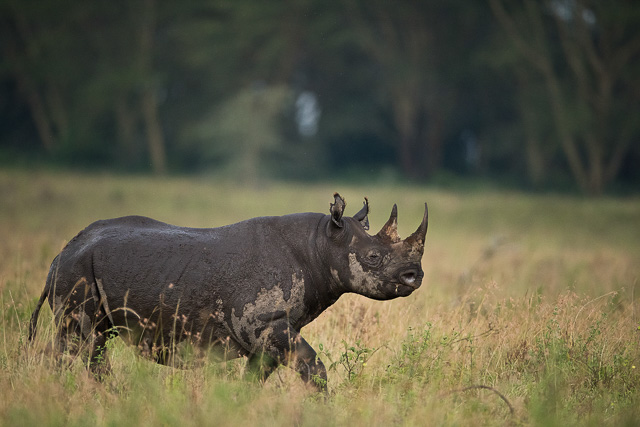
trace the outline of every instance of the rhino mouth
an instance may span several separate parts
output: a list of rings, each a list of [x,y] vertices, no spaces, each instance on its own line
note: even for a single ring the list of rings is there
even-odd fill
[[[413,268],[411,269],[405,270],[398,275],[398,281],[403,285],[411,288],[416,289],[421,285],[422,273],[418,270]]]

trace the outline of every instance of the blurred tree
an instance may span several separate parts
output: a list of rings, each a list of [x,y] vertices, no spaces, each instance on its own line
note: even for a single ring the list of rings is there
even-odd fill
[[[370,54],[381,69],[381,74],[375,82],[389,106],[397,134],[398,157],[403,172],[415,178],[429,177],[444,167],[445,144],[463,134],[465,124],[455,119],[454,111],[459,110],[468,99],[468,94],[463,93],[463,81],[468,78],[472,64],[469,60],[481,37],[483,22],[482,4],[457,1],[444,2],[432,1],[413,2],[409,1],[395,2],[351,0],[348,4],[350,17],[357,31],[357,37],[364,50]],[[452,24],[457,29],[452,32]]]
[[[640,124],[635,118],[640,96],[639,14],[637,2],[618,0],[603,4],[590,0],[535,0],[471,2],[351,0],[292,0],[258,3],[248,0],[190,0],[182,3],[163,0],[115,0],[111,2],[81,2],[77,0],[6,0],[0,3],[0,152],[7,153],[20,145],[15,139],[36,137],[40,152],[67,164],[99,165],[133,169],[192,171],[202,167],[236,171],[245,176],[327,176],[350,169],[368,174],[391,170],[416,179],[427,179],[444,168],[457,173],[486,174],[526,179],[535,186],[554,183],[567,169],[585,192],[600,193],[615,179],[633,180]],[[295,100],[304,95],[314,103],[313,133],[297,130]]]
[[[166,173],[166,157],[164,137],[159,117],[158,108],[157,92],[152,76],[154,68],[154,41],[156,29],[157,9],[156,0],[141,0],[139,33],[138,71],[141,77],[146,77],[140,91],[140,102],[152,167],[155,173]]]
[[[536,70],[544,85],[546,97],[553,120],[556,138],[561,146],[574,179],[584,192],[598,195],[616,178],[632,140],[638,136],[640,125],[630,112],[640,108],[640,84],[637,78],[640,65],[640,4],[623,0],[604,3],[581,0],[554,0],[543,2],[527,0],[507,6],[500,0],[490,0],[491,8],[515,47],[530,66],[525,69],[518,65],[521,79],[534,79],[526,75],[526,69]],[[537,103],[521,103],[525,126],[532,126],[537,111],[541,111],[545,107]],[[538,169],[539,152],[532,138],[529,142],[532,168]]]
[[[64,8],[56,8],[54,4],[46,0],[37,0],[26,2],[8,0],[0,5],[0,20],[2,51],[4,58],[3,68],[12,76],[20,93],[28,106],[43,148],[49,152],[53,152],[61,142],[69,137],[70,130],[68,107],[63,96],[68,94],[64,76],[70,69],[62,60],[74,41],[65,36],[64,27],[73,26],[72,18],[64,13]]]
[[[450,12],[449,7],[433,1],[413,2],[402,2],[366,1],[353,0],[348,2],[349,8],[348,14],[356,28],[360,42],[366,51],[371,54],[382,70],[382,76],[378,82],[390,105],[394,124],[398,133],[398,149],[402,170],[410,176],[417,178],[429,176],[442,167],[443,135],[444,122],[451,110],[450,95],[451,88],[443,77],[443,62],[447,51],[438,49],[438,20],[444,20],[442,15]]]
[[[239,92],[224,103],[207,118],[190,130],[192,138],[203,141],[203,154],[209,163],[220,165],[220,169],[228,176],[248,184],[255,185],[265,178],[266,158],[283,149],[284,144],[278,118],[283,115],[288,105],[293,103],[293,92],[285,85],[269,87],[259,81],[250,87]],[[224,141],[224,143],[210,143],[213,141]]]
[[[167,171],[166,145],[160,110],[160,95],[164,90],[162,77],[156,62],[159,55],[158,38],[161,33],[161,26],[174,17],[173,9],[167,10],[156,0],[144,0],[124,1],[120,0],[115,8],[113,2],[92,7],[92,15],[86,20],[93,30],[87,29],[87,36],[91,41],[91,50],[97,60],[84,98],[93,106],[99,106],[100,112],[114,124],[111,137],[119,142],[113,150],[119,153],[117,161],[136,167],[140,164],[150,164],[152,172],[160,174]]]
[[[182,47],[179,51],[180,58],[191,66],[191,70],[206,76],[198,85],[207,96],[200,99],[200,109],[187,118],[177,138],[180,145],[200,154],[195,162],[201,167],[214,167],[246,181],[253,182],[266,176],[294,176],[315,175],[313,171],[323,168],[326,148],[321,147],[318,138],[300,134],[296,129],[295,100],[303,93],[308,92],[315,96],[315,89],[311,77],[312,42],[315,32],[318,3],[311,1],[272,2],[258,7],[251,1],[217,1],[215,14],[200,14],[172,29],[172,34]]]

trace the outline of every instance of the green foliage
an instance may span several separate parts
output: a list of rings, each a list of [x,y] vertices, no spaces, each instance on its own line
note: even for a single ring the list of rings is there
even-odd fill
[[[179,3],[162,0],[94,2],[40,0],[28,1],[9,0],[0,5],[0,116],[0,165],[39,162],[78,168],[103,168],[136,171],[168,171],[209,171],[232,178],[261,183],[266,177],[308,179],[349,173],[369,176],[380,171],[416,181],[451,175],[507,179],[530,188],[581,188],[584,192],[599,193],[616,181],[632,187],[640,178],[635,168],[640,153],[633,143],[640,129],[634,113],[639,103],[637,76],[640,66],[637,43],[640,13],[635,3],[616,0],[604,6],[592,1],[505,4],[508,26],[496,11],[504,1],[475,2],[401,1],[392,4],[376,0],[270,2],[193,0]],[[317,134],[304,136],[296,128],[294,99],[307,90],[317,96],[321,113]]]
[[[361,340],[357,340],[354,345],[349,345],[344,339],[342,342],[344,349],[339,355],[338,359],[334,361],[329,350],[325,350],[324,345],[318,344],[319,354],[327,358],[329,362],[328,370],[336,370],[339,366],[343,368],[345,377],[346,377],[345,381],[350,382],[362,373],[363,369],[367,366],[367,362],[378,349],[365,347],[361,342]]]
[[[439,342],[434,342],[432,337],[431,324],[427,323],[422,330],[416,331],[412,328],[409,328],[407,335],[402,343],[401,350],[399,354],[391,365],[387,369],[391,378],[406,378],[419,383],[427,383],[437,376],[438,366],[441,360],[442,350],[441,345],[447,343],[447,337],[443,336]]]

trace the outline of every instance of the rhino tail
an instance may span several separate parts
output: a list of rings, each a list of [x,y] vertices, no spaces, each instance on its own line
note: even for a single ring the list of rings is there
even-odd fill
[[[37,323],[40,310],[44,302],[49,295],[50,289],[51,288],[49,282],[47,282],[43,291],[41,295],[31,316],[28,339],[31,343],[35,337],[37,328]]]
[[[31,343],[35,337],[37,329],[37,323],[39,315],[40,310],[44,302],[49,296],[51,291],[54,273],[55,270],[57,270],[58,260],[58,256],[56,256],[51,265],[49,273],[44,288],[33,312],[31,316],[29,330],[28,339]]]

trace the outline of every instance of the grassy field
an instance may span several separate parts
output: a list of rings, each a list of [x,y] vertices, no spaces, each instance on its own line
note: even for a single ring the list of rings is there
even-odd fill
[[[585,198],[497,191],[461,192],[408,186],[329,184],[266,184],[260,188],[244,188],[212,178],[157,178],[101,174],[0,171],[0,425],[143,425],[315,425],[639,425],[640,414],[640,198]],[[406,238],[420,222],[424,200],[430,204],[430,223],[423,263],[425,277],[422,288],[410,297],[383,303],[348,294],[301,331],[329,368],[329,398],[323,398],[308,390],[290,370],[281,367],[264,385],[243,379],[245,360],[207,364],[188,370],[160,366],[136,356],[134,351],[117,339],[110,342],[113,373],[101,384],[91,378],[79,361],[68,369],[59,369],[43,351],[53,334],[52,315],[47,306],[41,314],[39,334],[33,346],[26,345],[27,321],[43,286],[51,260],[76,233],[94,220],[137,213],[179,225],[213,227],[256,216],[312,211],[327,212],[334,190],[347,198],[347,214],[353,215],[362,205],[362,196],[369,196],[371,232],[376,232],[387,219],[393,202],[399,205],[399,233]]]

